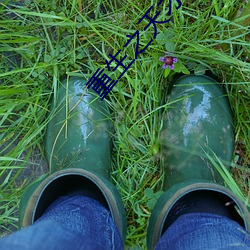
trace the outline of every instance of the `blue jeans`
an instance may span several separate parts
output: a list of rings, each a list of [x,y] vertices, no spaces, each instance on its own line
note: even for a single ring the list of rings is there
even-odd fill
[[[98,202],[92,198],[81,196],[74,196],[70,197],[61,197],[53,203],[39,219],[32,225],[15,233],[0,239],[0,249],[3,250],[76,250],[100,250],[106,250],[110,249],[117,250],[123,249],[123,244],[117,228],[114,223],[109,211]]]
[[[159,241],[155,249],[158,250],[163,250],[167,249],[172,250],[193,250],[216,249],[231,250],[235,249],[240,250],[250,250],[250,234],[245,231],[238,223],[225,217],[213,214],[199,213],[189,213],[181,216],[167,229]]]
[[[0,239],[0,249],[7,250],[53,250],[79,250],[83,249],[100,250],[107,250],[111,249],[118,250],[123,249],[123,244],[121,238],[109,212],[100,203],[89,197],[77,196],[71,197],[62,197],[53,203],[41,217],[35,223],[29,227],[7,236]],[[185,214],[178,218],[168,229],[163,235],[156,246],[156,250],[168,249],[172,250],[217,249],[230,249],[245,250],[250,249],[250,235],[237,223],[225,217],[209,214],[201,213]]]

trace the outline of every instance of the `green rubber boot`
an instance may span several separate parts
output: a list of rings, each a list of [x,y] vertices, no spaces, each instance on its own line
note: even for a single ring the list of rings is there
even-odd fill
[[[224,200],[231,201],[227,204],[235,204],[241,215],[239,222],[246,230],[250,231],[250,216],[246,207],[237,196],[224,186],[224,182],[221,176],[216,169],[211,163],[211,158],[215,159],[214,154],[224,163],[228,169],[232,159],[234,143],[234,134],[231,110],[226,96],[217,83],[212,79],[206,76],[191,76],[180,77],[174,84],[168,101],[170,106],[163,117],[163,126],[160,137],[161,143],[161,160],[165,170],[164,185],[164,192],[157,202],[152,212],[149,224],[147,241],[148,249],[154,249],[158,241],[166,229],[171,216],[171,210],[177,203],[182,198],[188,194],[198,191],[204,196],[208,190],[212,195],[221,197]]]
[[[48,124],[45,139],[45,151],[46,157],[49,163],[50,171],[49,176],[38,181],[27,189],[23,195],[20,204],[19,226],[22,228],[32,224],[42,215],[48,206],[60,196],[74,192],[80,192],[96,199],[109,209],[122,238],[125,242],[126,232],[126,217],[124,207],[119,193],[110,181],[111,153],[111,137],[112,129],[109,112],[106,103],[100,100],[100,96],[96,96],[91,92],[86,92],[85,86],[86,82],[84,79],[75,77],[63,82],[62,86],[59,88],[56,100],[52,102],[50,115],[51,119]]]

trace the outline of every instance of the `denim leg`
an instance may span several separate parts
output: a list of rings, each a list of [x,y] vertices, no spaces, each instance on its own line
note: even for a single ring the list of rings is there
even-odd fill
[[[61,197],[53,203],[39,219],[32,225],[15,233],[0,239],[0,248],[6,250],[38,250],[67,250],[71,249],[78,250],[110,250],[108,249],[118,250],[123,249],[123,244],[119,232],[112,219],[110,212],[97,201],[91,198],[83,196],[64,197]]]
[[[201,213],[189,213],[181,216],[167,229],[160,239],[155,248],[157,250],[169,249],[170,250],[193,250],[198,249],[202,250],[211,249],[222,249],[227,250],[231,249],[244,250],[250,250],[250,234],[245,231],[238,223],[226,217],[221,216],[213,214]]]

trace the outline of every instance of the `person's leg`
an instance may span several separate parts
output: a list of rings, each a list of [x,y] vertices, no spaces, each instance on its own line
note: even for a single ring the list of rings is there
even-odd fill
[[[76,195],[78,196],[67,196],[61,197],[54,202],[50,206],[40,218],[32,225],[15,233],[0,239],[1,249],[10,250],[14,249],[16,250],[37,249],[42,250],[57,249],[64,250],[72,249],[76,250],[85,249],[102,249],[106,250],[111,249],[123,249],[123,243],[118,230],[114,223],[110,213],[101,203],[96,200],[89,197]]]
[[[164,170],[163,193],[157,202],[152,212],[148,228],[147,241],[148,249],[153,250],[158,243],[158,249],[227,249],[233,244],[249,244],[245,238],[250,229],[250,213],[241,199],[227,187],[224,187],[225,181],[222,177],[222,173],[228,175],[233,154],[234,146],[234,134],[232,112],[225,93],[216,81],[206,76],[189,75],[178,78],[173,82],[171,91],[168,97],[169,106],[162,118],[163,123],[160,135],[161,153],[161,164]],[[199,217],[201,213],[206,215]],[[209,213],[212,217],[206,217]],[[195,217],[190,218],[191,214]]]
[[[244,228],[240,226],[237,222],[232,220],[227,217],[214,214],[202,213],[189,213],[180,216],[165,232],[160,239],[156,245],[155,250],[163,250],[167,249],[176,250],[189,250],[200,249],[204,250],[209,249],[221,249],[230,250],[228,249],[246,250],[250,249],[250,234],[246,232]]]
[[[47,126],[44,140],[45,144],[45,155],[50,167],[50,173],[42,179],[37,180],[26,189],[21,198],[19,212],[19,228],[31,227],[17,234],[24,238],[28,237],[32,244],[43,245],[45,250],[49,245],[49,249],[121,249],[124,241],[126,236],[126,215],[120,194],[111,181],[111,157],[112,145],[111,141],[113,125],[107,104],[96,97],[92,91],[86,91],[86,80],[80,77],[72,77],[62,82],[50,107],[51,118]],[[90,197],[95,200],[91,202],[82,197],[79,201],[63,202],[61,196],[78,195]],[[56,201],[61,203],[48,213],[45,211]],[[30,249],[41,249],[41,247],[37,248]]]

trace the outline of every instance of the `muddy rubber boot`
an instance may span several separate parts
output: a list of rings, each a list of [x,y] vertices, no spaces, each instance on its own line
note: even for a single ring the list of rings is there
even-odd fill
[[[250,230],[250,216],[246,207],[240,199],[232,192],[228,188],[224,187],[224,182],[221,176],[211,162],[211,158],[217,163],[215,155],[223,162],[228,170],[232,159],[234,144],[234,134],[232,116],[230,107],[227,98],[219,85],[212,79],[206,76],[192,76],[184,76],[175,81],[172,87],[168,101],[170,105],[163,117],[163,127],[160,135],[161,151],[161,163],[164,168],[164,192],[157,202],[152,212],[149,224],[147,238],[147,245],[149,250],[154,249],[158,241],[165,231],[174,221],[179,216],[188,212],[202,212],[213,213],[227,216],[236,221],[248,231]],[[236,211],[235,206],[239,212],[240,216]]]
[[[22,228],[32,224],[41,216],[51,203],[55,201],[60,196],[73,194],[84,195],[94,198],[103,204],[110,212],[124,242],[126,235],[126,219],[125,210],[119,193],[110,180],[111,154],[111,145],[112,125],[108,108],[105,102],[100,100],[100,97],[91,92],[86,93],[86,81],[82,78],[73,77],[68,81],[64,81],[58,90],[56,100],[52,102],[50,115],[51,119],[48,123],[45,138],[45,154],[49,163],[50,171],[49,175],[41,180],[30,186],[23,195],[20,204],[19,226]]]

